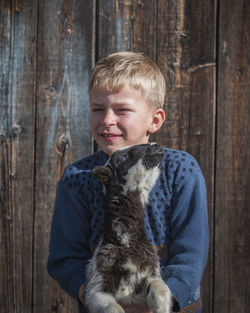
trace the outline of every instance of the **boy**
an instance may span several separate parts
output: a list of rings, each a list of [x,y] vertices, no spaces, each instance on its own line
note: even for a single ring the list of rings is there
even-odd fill
[[[121,147],[137,144],[147,143],[150,135],[159,130],[165,119],[163,107],[165,96],[165,81],[159,69],[155,63],[142,53],[122,52],[113,54],[98,62],[93,71],[90,82],[91,128],[94,139],[102,150],[67,167],[58,185],[51,231],[50,250],[48,261],[48,272],[59,283],[61,287],[79,302],[79,312],[87,312],[84,308],[84,285],[86,281],[86,266],[101,236],[104,218],[102,185],[94,179],[91,170],[97,165],[104,165],[112,152]],[[199,285],[206,264],[208,247],[208,227],[206,203],[206,189],[203,177],[197,162],[187,153],[170,149],[165,149],[165,158],[162,168],[162,172],[150,196],[149,206],[145,214],[145,231],[148,238],[157,249],[159,253],[162,277],[172,292],[174,303],[173,312],[202,312]],[[143,313],[150,312],[147,308],[131,307],[125,308],[125,313]]]

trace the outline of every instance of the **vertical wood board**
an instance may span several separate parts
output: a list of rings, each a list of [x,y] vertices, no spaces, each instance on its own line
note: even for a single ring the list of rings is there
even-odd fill
[[[166,114],[166,122],[162,128],[156,136],[156,141],[167,147],[184,150],[192,154],[197,160],[205,177],[208,192],[207,197],[210,226],[210,250],[208,262],[203,281],[202,286],[203,312],[210,313],[212,309],[213,280],[213,231],[214,173],[215,109],[216,101],[215,97],[216,87],[216,55],[215,51],[216,25],[216,1],[187,1],[183,0],[166,2],[159,0],[158,5],[157,30],[157,53],[156,60],[166,79],[167,90],[165,110]]]
[[[65,166],[93,152],[89,121],[89,108],[88,89],[89,73],[92,66],[93,54],[93,25],[94,19],[93,15],[95,2],[63,1],[47,1],[39,2],[38,51],[37,87],[36,148],[36,173],[35,196],[36,203],[35,216],[35,229],[34,240],[35,244],[34,259],[34,291],[33,312],[77,312],[77,304],[66,295],[48,275],[46,270],[49,236],[55,196],[56,186]]]
[[[109,0],[99,1],[97,21],[98,29],[97,28],[98,35],[97,37],[98,59],[102,58],[113,52],[126,51],[143,52],[154,59],[155,47],[156,9],[156,2],[147,0],[148,1],[134,1],[130,0],[124,1]]]
[[[250,271],[250,250],[249,246],[250,234],[250,195],[249,191],[250,177],[250,129],[249,125],[250,107],[250,90],[249,86],[250,76],[250,10],[248,2],[243,0],[238,1],[230,0],[220,5],[219,50],[218,85],[217,145],[216,184],[215,231],[215,287],[214,291],[215,297],[214,312],[221,312],[225,311],[231,313],[237,312],[241,313],[249,311],[250,302],[249,293],[250,283],[249,279]]]
[[[0,8],[1,66],[1,74],[0,87],[1,91],[0,130],[0,186],[1,190],[0,203],[1,208],[0,215],[0,242],[5,244],[0,246],[0,272],[1,278],[0,289],[1,299],[0,312],[21,312],[31,312],[32,294],[33,230],[34,162],[35,91],[36,85],[35,77],[36,61],[36,1],[27,0],[16,3],[3,1]]]

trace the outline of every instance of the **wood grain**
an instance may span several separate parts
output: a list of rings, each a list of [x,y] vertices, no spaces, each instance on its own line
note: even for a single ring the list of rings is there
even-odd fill
[[[89,110],[88,87],[89,75],[93,61],[93,43],[94,1],[89,2],[79,1],[54,1],[46,0],[39,3],[38,44],[37,95],[36,136],[36,166],[35,189],[35,201],[36,205],[34,227],[34,289],[33,312],[77,312],[77,304],[63,292],[52,279],[49,279],[46,268],[50,227],[57,183],[65,166],[93,152],[89,121]]]
[[[24,0],[16,1],[0,0],[0,7],[0,278],[0,313],[33,313],[56,312],[60,313],[77,312],[76,303],[66,295],[48,275],[46,269],[49,235],[57,181],[66,165],[93,152],[94,148],[90,131],[88,88],[89,74],[95,61],[113,52],[127,50],[144,52],[157,63],[165,76],[167,84],[167,93],[165,107],[167,119],[160,132],[151,138],[168,147],[186,150],[198,160],[207,182],[210,229],[210,254],[202,285],[204,313],[246,313],[250,304],[248,294],[249,284],[250,230],[249,190],[250,130],[249,124],[250,98],[250,10],[247,0],[209,1],[163,0],[108,0],[96,1],[58,0],[52,1]]]
[[[216,1],[195,1],[189,2],[184,0],[174,1],[160,1],[158,2],[157,31],[157,53],[156,60],[166,78],[167,92],[165,109],[166,113],[166,123],[156,136],[155,140],[168,147],[187,151],[193,155],[197,160],[205,177],[208,193],[207,197],[210,226],[210,252],[207,266],[202,284],[203,312],[211,313],[213,301],[213,234],[214,188],[215,119],[216,101],[216,55],[215,50],[216,26]]]
[[[98,36],[97,45],[97,55],[98,59],[102,58],[111,53],[121,51],[126,51],[143,52],[154,59],[156,40],[156,36],[155,32],[157,20],[156,19],[156,10],[157,6],[155,1],[144,1],[136,0],[138,1],[128,0],[124,1],[110,0],[99,1],[98,9],[97,22],[98,27],[97,32]]]
[[[0,47],[1,63],[1,70],[0,89],[1,93],[0,110],[0,209],[0,290],[1,298],[0,312],[31,312],[32,302],[33,225],[34,177],[34,158],[35,116],[35,93],[36,83],[35,79],[36,59],[36,13],[37,1],[26,1],[16,3],[4,1],[0,7],[0,33],[1,43]]]
[[[250,130],[249,126],[250,108],[250,90],[249,86],[250,76],[250,10],[248,2],[243,0],[236,1],[230,0],[220,5],[219,50],[218,79],[217,150],[216,157],[217,161],[216,168],[216,199],[215,222],[215,287],[214,291],[215,297],[214,312],[220,312],[225,311],[230,313],[237,312],[241,313],[249,311],[250,301],[249,294],[250,282],[249,278],[250,272],[250,264],[249,260],[250,250],[249,242],[250,238],[250,205],[250,195],[249,191],[250,177]]]

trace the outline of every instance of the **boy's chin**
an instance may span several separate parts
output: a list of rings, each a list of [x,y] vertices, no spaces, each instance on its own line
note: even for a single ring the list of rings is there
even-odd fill
[[[104,152],[110,156],[112,156],[110,155],[118,149],[124,147],[126,147],[130,144],[120,144],[118,145],[114,145],[104,146],[100,146],[100,147]]]
[[[113,152],[114,152],[118,149],[123,148],[134,145],[139,144],[146,143],[148,142],[140,142],[136,143],[126,143],[113,145],[109,145],[101,146],[100,144],[100,147],[104,152],[110,156],[111,156]]]
[[[120,145],[122,146],[117,146],[110,148],[112,147],[107,148],[107,147],[102,148],[103,151],[110,156],[111,156],[113,152],[114,152],[118,149],[122,147],[126,147],[124,146]]]

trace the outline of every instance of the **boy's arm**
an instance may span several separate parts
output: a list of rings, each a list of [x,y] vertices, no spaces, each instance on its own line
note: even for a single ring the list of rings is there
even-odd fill
[[[162,276],[170,289],[174,297],[178,302],[181,308],[190,304],[190,299],[199,287],[203,272],[206,265],[208,252],[208,242],[209,238],[208,229],[207,203],[206,196],[206,188],[203,176],[196,161],[192,158],[178,166],[174,177],[172,195],[172,210],[170,218],[171,232],[171,243],[169,247],[169,262],[163,271]]]
[[[89,233],[89,212],[82,200],[80,200],[79,196],[74,188],[70,188],[70,184],[68,184],[61,179],[57,186],[57,190],[54,211],[51,228],[49,255],[47,266],[48,272],[68,294],[78,300],[78,292],[80,287],[86,280],[86,266],[91,256],[88,243]]]

